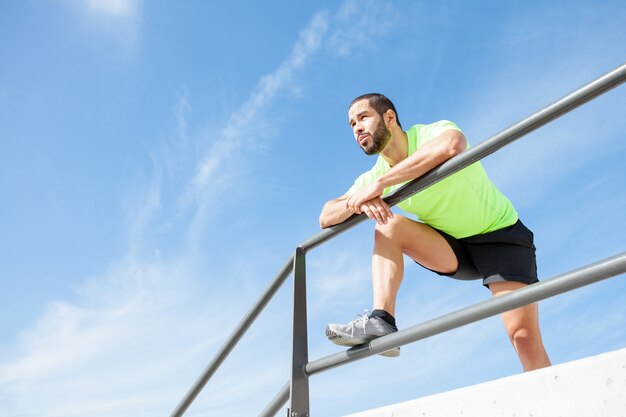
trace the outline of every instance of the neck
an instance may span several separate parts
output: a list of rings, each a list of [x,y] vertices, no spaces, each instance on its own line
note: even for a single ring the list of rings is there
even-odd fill
[[[390,166],[394,166],[403,160],[408,156],[408,140],[406,132],[397,126],[391,129],[392,136],[388,144],[380,153],[380,154]]]

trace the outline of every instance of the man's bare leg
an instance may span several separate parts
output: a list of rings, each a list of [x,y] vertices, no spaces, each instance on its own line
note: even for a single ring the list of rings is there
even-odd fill
[[[372,263],[373,275],[373,312],[369,315],[363,315],[346,324],[329,324],[325,331],[328,338],[334,343],[344,346],[355,346],[398,331],[394,319],[396,297],[403,278],[404,270],[403,254],[407,255],[429,268],[446,272],[455,272],[458,264],[456,257],[449,244],[440,234],[430,227],[396,214],[385,224],[376,224],[374,251]],[[399,347],[380,353],[384,356],[394,357],[400,354]]]
[[[395,317],[395,300],[404,275],[404,253],[426,267],[443,273],[455,271],[459,266],[454,253],[445,239],[430,227],[402,216],[396,215],[385,225],[376,225],[374,252],[372,260],[373,295],[373,308],[384,310]],[[552,365],[543,345],[539,327],[537,305],[535,304],[510,311],[502,315],[507,333],[525,371],[541,368]],[[526,285],[518,282],[497,282],[489,285],[491,291],[494,296],[502,295]]]
[[[539,326],[538,313],[538,308],[537,304],[532,304],[527,306],[522,307],[503,313],[502,316],[508,336],[514,348],[518,355],[524,371],[528,371],[545,367],[550,366],[551,363],[543,344]],[[515,282],[496,282],[488,285],[494,297],[501,296],[519,288],[524,287],[526,284]]]
[[[441,235],[429,226],[409,219],[400,215],[396,215],[383,225],[376,224],[374,250],[372,262],[373,296],[373,309],[384,310],[393,316],[395,315],[395,303],[397,294],[404,275],[404,265],[403,254],[407,255],[427,268],[443,272],[454,272],[459,266],[455,255],[448,243]]]

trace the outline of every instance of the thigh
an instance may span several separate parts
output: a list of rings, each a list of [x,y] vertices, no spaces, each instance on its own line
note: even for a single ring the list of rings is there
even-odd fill
[[[466,243],[449,235],[442,231],[435,229],[446,240],[452,249],[457,259],[458,265],[456,271],[443,273],[435,270],[432,271],[440,275],[461,280],[475,280],[483,278],[483,276],[477,269],[468,250]]]
[[[403,216],[396,215],[385,225],[376,225],[376,232],[400,245],[402,252],[423,266],[434,271],[442,273],[452,273],[456,271],[458,267],[458,263],[457,258],[449,243],[441,234],[431,227],[423,223],[409,219]]]

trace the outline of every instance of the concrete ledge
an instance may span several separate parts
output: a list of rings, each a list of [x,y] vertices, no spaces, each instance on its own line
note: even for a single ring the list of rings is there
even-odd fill
[[[351,415],[345,417],[443,417],[460,416],[501,417],[505,416],[530,417],[626,417],[626,348],[619,350],[527,373],[512,376],[476,385]]]

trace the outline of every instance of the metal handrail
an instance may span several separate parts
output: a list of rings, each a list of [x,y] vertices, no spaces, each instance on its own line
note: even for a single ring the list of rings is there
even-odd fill
[[[187,409],[238,342],[262,311],[292,272],[293,254],[276,277],[268,286],[264,292],[258,299],[220,349],[213,359],[194,383],[191,388],[183,398],[171,415],[177,417],[182,416]]]
[[[512,142],[619,85],[626,81],[626,63],[537,112],[435,168],[425,175],[406,184],[385,198],[388,205],[392,206],[443,179],[493,153]],[[221,364],[292,272],[295,256],[292,255],[276,277],[265,290],[221,348],[215,357],[195,382],[170,416],[181,417]],[[299,245],[296,250],[302,257],[309,251],[367,219],[365,214],[352,216],[342,223],[325,229]],[[310,372],[309,365],[316,362],[303,363],[302,373],[306,376]],[[284,388],[265,410],[269,410],[281,398]],[[380,339],[374,346],[388,341]],[[299,281],[297,275],[293,281]],[[304,325],[306,330],[306,313]]]

